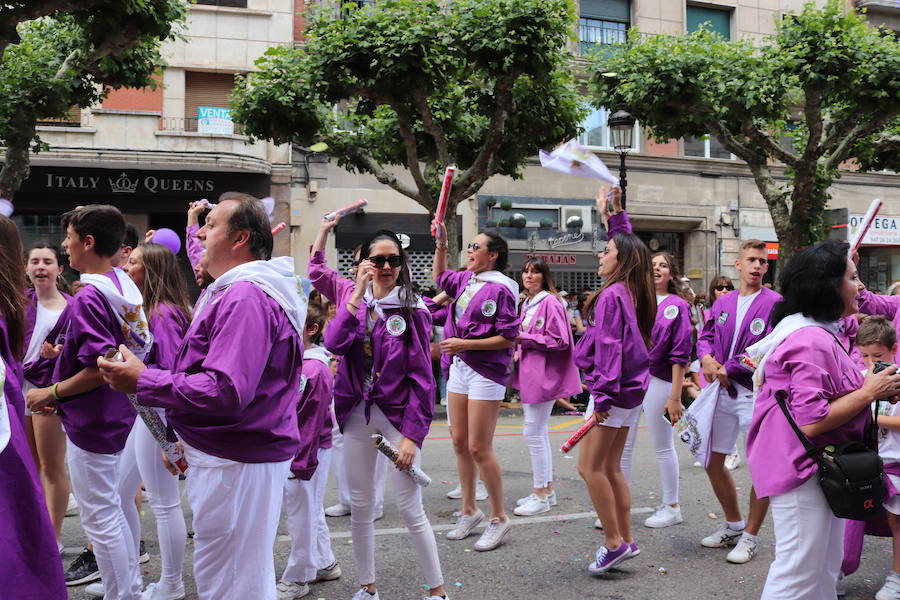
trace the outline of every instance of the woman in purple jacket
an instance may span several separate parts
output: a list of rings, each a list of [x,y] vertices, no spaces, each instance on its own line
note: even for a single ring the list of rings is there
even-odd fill
[[[678,276],[677,266],[672,256],[664,252],[652,254],[653,279],[656,290],[657,310],[651,337],[649,385],[642,404],[659,467],[662,486],[662,503],[644,523],[645,527],[662,528],[683,522],[679,504],[679,462],[675,451],[672,425],[679,420],[683,411],[681,402],[682,386],[686,366],[690,363],[693,346],[693,331],[690,306],[676,291]],[[623,454],[622,469],[627,479],[631,480],[633,450],[638,428],[631,427]]]
[[[25,379],[23,393],[34,387],[44,387],[52,383],[54,347],[63,342],[62,335],[68,323],[70,296],[62,292],[58,284],[63,267],[60,263],[60,251],[56,246],[47,242],[37,242],[30,248],[26,257],[26,275],[34,288],[26,290],[26,349],[23,361]],[[49,512],[57,537],[59,537],[69,499],[69,480],[65,461],[66,453],[66,438],[58,415],[54,413],[33,415],[26,409],[26,431],[46,498]]]
[[[466,538],[484,517],[476,502],[476,465],[486,486],[491,506],[491,518],[488,526],[474,547],[479,551],[489,551],[500,545],[509,528],[509,521],[505,513],[500,465],[493,451],[492,443],[500,406],[510,375],[512,348],[519,333],[519,321],[516,308],[518,284],[500,272],[508,263],[508,248],[505,240],[496,233],[482,232],[468,245],[466,271],[447,270],[447,231],[440,225],[433,269],[438,287],[454,299],[445,326],[445,339],[441,342],[442,366],[448,374],[448,408],[452,418],[452,435],[462,492],[460,516],[455,529],[445,534],[448,539],[456,540]]]
[[[146,241],[133,250],[123,270],[128,274],[141,291],[153,341],[152,347],[145,360],[148,366],[163,369],[171,369],[176,355],[190,323],[190,311],[186,283],[174,255],[168,247]],[[180,499],[178,479],[167,471],[160,456],[160,447],[140,417],[135,424],[135,456],[138,466],[140,479],[145,487],[156,519],[162,566],[160,581],[148,584],[144,593],[148,600],[176,598],[184,595],[182,567],[185,551],[186,527]],[[165,423],[165,410],[157,408],[157,412]],[[134,481],[135,490],[141,481]]]
[[[362,245],[355,287],[345,292],[321,270],[310,273],[314,286],[326,297],[340,298],[336,315],[325,332],[325,345],[328,350],[343,357],[335,385],[335,413],[344,437],[344,466],[351,504],[351,532],[360,588],[353,600],[376,600],[374,529],[377,451],[372,440],[372,434],[381,434],[398,449],[397,469],[391,471],[398,510],[410,534],[428,586],[428,600],[439,600],[445,597],[442,574],[434,534],[423,508],[421,489],[401,470],[421,462],[420,448],[429,430],[433,413],[435,386],[430,357],[431,317],[420,297],[415,293],[409,274],[407,256],[394,232],[380,230],[370,235]]]
[[[581,390],[581,380],[573,358],[574,345],[572,331],[569,325],[565,305],[559,297],[547,264],[540,257],[525,260],[522,270],[522,281],[527,295],[519,310],[521,326],[510,386],[520,390],[524,417],[523,435],[530,452],[533,475],[533,493],[518,500],[514,515],[529,516],[547,512],[558,503],[552,487],[552,453],[549,437],[549,418],[555,400],[578,394]]]
[[[602,188],[597,197],[598,210],[608,223],[607,244],[599,257],[599,275],[606,281],[586,304],[587,330],[576,346],[576,365],[582,369],[591,396],[585,419],[594,419],[599,426],[592,429],[581,443],[578,468],[587,485],[595,508],[604,528],[605,544],[598,549],[595,561],[589,565],[589,571],[596,574],[604,573],[620,562],[640,553],[632,537],[630,522],[631,501],[629,485],[619,466],[629,429],[636,426],[649,379],[649,345],[656,313],[649,252],[641,240],[632,233],[627,215],[621,208],[621,189],[614,188],[612,195],[616,208],[616,213],[610,216],[607,207],[607,195]]]

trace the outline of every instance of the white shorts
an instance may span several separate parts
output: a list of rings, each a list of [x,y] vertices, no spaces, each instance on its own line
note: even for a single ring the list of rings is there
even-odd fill
[[[883,505],[886,511],[894,515],[900,515],[900,495],[896,495],[890,500],[883,503]],[[900,490],[900,477],[892,475],[887,475],[896,489]]]
[[[731,383],[737,391],[737,397],[732,399],[724,388],[720,392],[712,424],[711,451],[727,455],[733,452],[740,433],[743,431],[746,435],[752,420],[754,399],[753,392],[737,384]]]
[[[468,396],[469,399],[481,400],[502,401],[505,397],[506,387],[491,380],[479,374],[458,357],[454,355],[449,371],[449,377],[447,383],[447,391]]]
[[[615,406],[610,407],[608,418],[599,425],[614,428],[620,428],[625,427],[632,428],[637,426],[640,417],[642,405],[631,408],[623,408]],[[591,395],[584,414],[584,421],[593,418],[594,408],[594,397]]]

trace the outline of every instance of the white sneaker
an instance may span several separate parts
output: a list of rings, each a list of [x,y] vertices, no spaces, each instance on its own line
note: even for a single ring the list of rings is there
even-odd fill
[[[517,506],[521,506],[534,499],[538,497],[533,491],[531,494],[525,497],[517,499],[516,504]],[[555,491],[552,491],[547,497],[548,502],[551,507],[558,505],[557,495]]]
[[[186,597],[183,581],[174,589],[159,582],[154,582],[147,585],[141,596],[141,600],[182,600]],[[277,600],[282,600],[280,594]]]
[[[437,595],[436,595],[425,597],[423,597],[423,600],[449,600],[449,594],[444,594],[446,595],[442,597]]]
[[[729,470],[732,471],[736,469],[740,466],[742,461],[741,456],[738,451],[734,453],[727,455],[724,462],[725,467]]]
[[[487,500],[489,496],[482,480],[477,480],[475,496],[476,501],[482,501]],[[462,499],[462,494],[461,485],[459,483],[454,489],[447,493],[447,497],[451,499]]]
[[[542,499],[536,495],[529,501],[516,507],[513,512],[518,516],[532,516],[550,511],[550,506],[549,499]]]
[[[307,583],[302,583],[282,580],[276,585],[277,600],[297,600],[309,594],[310,590]]]
[[[733,530],[728,527],[727,523],[723,523],[717,531],[701,540],[702,546],[710,548],[722,548],[728,546],[734,546],[743,535],[743,530],[737,531]]]
[[[838,577],[836,584],[836,595],[841,598],[847,594],[847,587],[844,581],[844,574],[840,571]]]
[[[94,583],[90,584],[84,588],[84,592],[88,595],[95,598],[101,598],[105,595],[105,590],[102,580]]]
[[[455,528],[449,531],[445,535],[446,538],[452,540],[460,540],[469,536],[474,528],[484,519],[484,514],[480,509],[472,515],[460,515]]]
[[[900,576],[891,572],[886,578],[884,584],[875,595],[875,600],[891,600],[900,599]]]
[[[509,520],[503,521],[495,517],[490,520],[487,527],[479,539],[474,545],[474,549],[478,551],[489,551],[496,548],[502,543],[503,539],[508,532],[511,526]]]
[[[601,521],[598,517],[594,522],[594,528],[599,530],[603,530],[603,526]]]
[[[374,594],[369,594],[365,588],[360,588],[354,595],[351,600],[380,600],[379,595],[377,589]]]
[[[749,534],[743,533],[736,546],[726,555],[726,560],[731,563],[738,564],[744,564],[750,561],[754,557],[758,550],[758,539],[752,539]]]
[[[78,505],[74,495],[70,493],[68,498],[68,502],[65,514],[66,517],[73,516],[78,513]]]
[[[350,514],[350,507],[342,504],[338,503],[328,507],[326,507],[324,511],[326,516],[333,517],[337,517],[346,516]]]
[[[318,569],[314,582],[330,581],[337,580],[343,575],[339,564],[336,560],[334,563],[322,569]]]
[[[694,467],[697,468],[701,468],[704,466],[699,462],[701,461],[693,461],[695,462],[691,465]]]
[[[673,507],[667,504],[663,504],[659,506],[654,514],[645,520],[644,526],[650,528],[663,528],[682,523],[683,519],[679,506]]]

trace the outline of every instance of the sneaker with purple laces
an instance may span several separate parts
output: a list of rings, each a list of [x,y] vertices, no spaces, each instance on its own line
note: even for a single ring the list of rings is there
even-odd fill
[[[596,560],[591,563],[588,567],[589,572],[593,574],[601,574],[606,572],[618,564],[627,559],[630,553],[630,546],[623,541],[616,550],[611,550],[604,545],[599,548],[596,554]]]
[[[632,542],[629,546],[629,553],[625,560],[630,559],[637,557],[641,552],[636,542]]]

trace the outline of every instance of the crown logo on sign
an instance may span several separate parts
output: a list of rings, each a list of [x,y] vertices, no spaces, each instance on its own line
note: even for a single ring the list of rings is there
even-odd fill
[[[110,178],[109,179],[110,186],[113,193],[134,193],[138,185],[138,180],[131,181],[125,172],[122,172],[118,179],[114,180]]]

